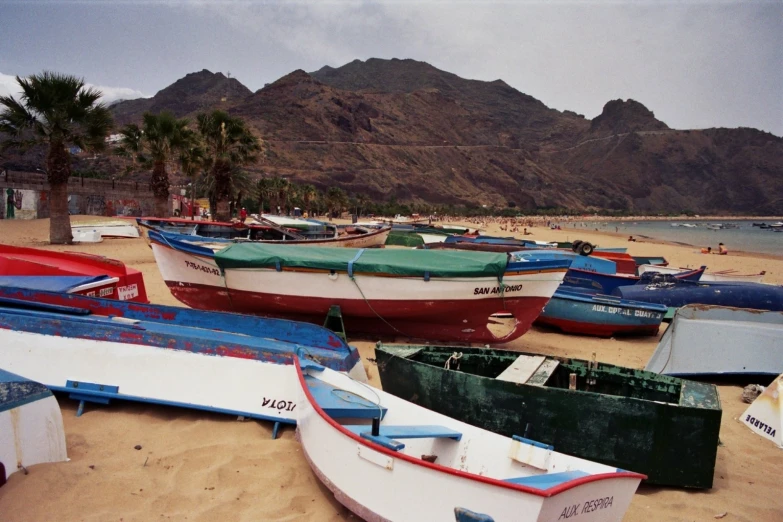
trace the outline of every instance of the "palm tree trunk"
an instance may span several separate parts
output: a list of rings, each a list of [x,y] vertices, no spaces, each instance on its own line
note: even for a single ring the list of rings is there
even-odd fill
[[[50,187],[50,200],[49,204],[50,214],[50,244],[71,244],[73,240],[68,205],[68,182],[71,172],[70,158],[62,143],[52,142],[47,155],[47,174]]]
[[[220,161],[215,163],[213,170],[215,185],[216,206],[215,213],[215,221],[227,222],[231,220],[229,201],[230,196],[231,174],[231,165],[225,162]]]
[[[156,216],[161,217],[169,217],[168,199],[169,197],[169,181],[167,172],[165,162],[161,161],[156,161],[153,166],[152,176],[150,182],[150,189],[153,193],[155,202],[155,208]]]

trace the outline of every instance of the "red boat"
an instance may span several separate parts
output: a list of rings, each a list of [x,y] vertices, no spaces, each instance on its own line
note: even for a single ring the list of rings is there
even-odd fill
[[[149,303],[141,271],[125,266],[122,262],[100,256],[82,253],[51,251],[0,244],[0,275],[9,276],[108,276],[102,283],[74,292],[78,294],[145,303]]]

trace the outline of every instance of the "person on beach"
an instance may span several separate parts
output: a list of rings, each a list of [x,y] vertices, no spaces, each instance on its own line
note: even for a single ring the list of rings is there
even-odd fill
[[[716,254],[721,255],[727,255],[728,253],[728,251],[724,244],[721,242],[719,245],[718,252],[715,252]]]
[[[630,242],[634,242],[637,240],[631,235],[628,240]]]
[[[240,212],[240,221],[241,223],[245,223],[247,215],[247,212],[245,208],[243,207]]]
[[[702,248],[701,251],[702,254],[711,254],[712,252],[711,246],[706,248]]]

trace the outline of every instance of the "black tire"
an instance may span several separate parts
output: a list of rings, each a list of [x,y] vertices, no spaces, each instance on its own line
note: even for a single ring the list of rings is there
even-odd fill
[[[579,246],[584,242],[581,240],[576,240],[572,242],[572,246],[571,247],[573,252],[575,252],[575,253],[579,251]]]
[[[578,249],[578,253],[583,256],[589,256],[594,251],[594,247],[591,243],[587,242],[582,242],[579,247]]]

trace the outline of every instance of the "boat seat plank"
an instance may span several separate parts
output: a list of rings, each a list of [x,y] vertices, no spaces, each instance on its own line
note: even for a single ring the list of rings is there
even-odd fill
[[[546,359],[545,356],[520,355],[495,379],[520,384],[524,384],[535,372]]]
[[[541,365],[532,376],[528,379],[527,384],[538,386],[544,386],[549,378],[558,366],[560,362],[555,359],[548,359],[541,364]]]
[[[356,418],[371,419],[385,416],[387,409],[378,405],[351,392],[333,386],[325,382],[310,376],[305,376],[306,383],[317,404],[323,409],[326,414],[333,418]]]
[[[361,432],[360,435],[363,438],[369,440],[382,446],[393,451],[398,451],[404,448],[405,444],[386,436],[381,435],[375,436],[368,431],[365,432]]]
[[[504,479],[503,481],[530,487],[541,490],[546,490],[550,488],[590,475],[582,470],[572,470],[563,472],[551,473],[547,473],[539,475]]]
[[[437,438],[449,438],[457,441],[461,440],[462,433],[440,425],[382,425],[379,430],[380,436],[396,439]],[[344,425],[346,429],[363,436],[367,433],[371,433],[371,425]]]

